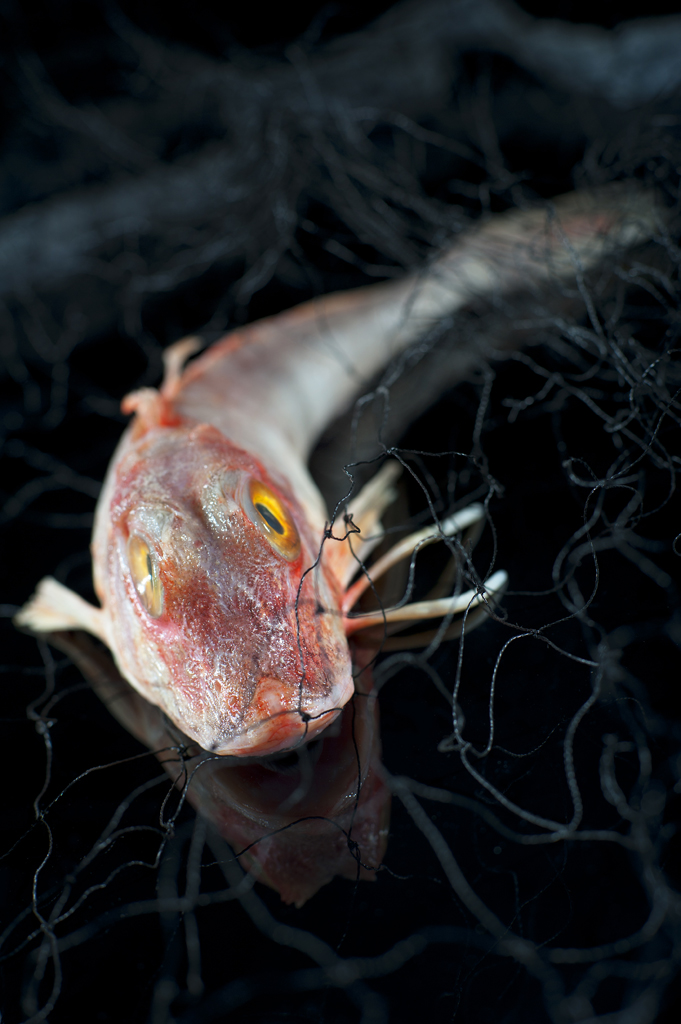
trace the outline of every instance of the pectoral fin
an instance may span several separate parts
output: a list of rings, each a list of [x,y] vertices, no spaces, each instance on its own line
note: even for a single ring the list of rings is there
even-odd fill
[[[14,622],[17,627],[36,633],[43,633],[79,629],[89,632],[108,644],[105,614],[103,610],[97,608],[51,577],[45,577],[40,582],[33,596],[21,609],[14,618]]]

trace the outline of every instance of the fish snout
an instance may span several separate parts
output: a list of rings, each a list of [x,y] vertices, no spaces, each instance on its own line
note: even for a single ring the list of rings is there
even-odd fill
[[[320,733],[335,720],[353,692],[352,680],[322,700],[317,698],[310,701],[277,678],[264,676],[259,681],[244,716],[241,731],[235,736],[217,746],[215,753],[236,756],[267,756],[305,743]]]

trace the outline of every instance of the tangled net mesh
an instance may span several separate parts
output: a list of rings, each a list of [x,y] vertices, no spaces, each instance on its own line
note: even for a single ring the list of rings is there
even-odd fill
[[[86,1006],[92,1019],[165,1022],[382,1021],[609,1021],[636,1024],[673,1019],[681,934],[678,822],[681,766],[678,646],[681,632],[675,577],[679,535],[679,250],[676,243],[681,120],[675,93],[628,110],[560,88],[484,45],[453,47],[439,80],[419,89],[419,64],[398,65],[388,23],[333,40],[336,9],[318,16],[295,43],[266,54],[231,43],[229,59],[164,40],[162,29],[135,24],[120,7],[106,6],[80,31],[89,46],[89,86],[58,38],[54,46],[21,44],[6,64],[16,106],[5,133],[7,216],[0,224],[0,261],[7,270],[2,310],[3,748],[0,981],[2,1021],[70,1021]],[[384,652],[377,664],[383,758],[393,797],[390,843],[375,885],[337,879],[297,910],[244,875],[237,856],[194,813],[147,750],[121,729],[67,658],[12,627],[11,617],[46,572],[92,599],[87,546],[99,485],[124,422],[118,403],[127,390],[158,383],[164,346],[195,330],[209,343],[232,327],[330,291],[397,276],[423,263],[478,217],[569,190],[632,178],[655,190],[664,213],[656,238],[590,271],[581,287],[473,303],[390,366],[349,415],[331,426],[312,457],[313,469],[331,505],[387,449],[407,467],[391,528],[414,528],[476,500],[485,502],[489,521],[473,557],[480,575],[503,566],[510,587],[490,621],[458,641],[438,633],[427,646]],[[437,544],[419,556],[415,589],[425,594],[444,568]],[[463,379],[453,356],[461,349],[481,353]],[[489,359],[488,339],[503,340],[503,354]]]

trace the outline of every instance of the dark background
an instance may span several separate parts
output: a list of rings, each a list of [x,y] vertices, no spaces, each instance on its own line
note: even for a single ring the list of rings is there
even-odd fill
[[[6,3],[1,6],[0,212],[2,513],[3,761],[0,880],[0,1006],[3,1021],[220,1022],[391,1022],[675,1021],[679,935],[679,624],[674,541],[679,531],[677,410],[679,135],[678,20],[629,29],[626,19],[674,13],[664,5],[578,4],[306,4],[238,9],[199,0],[178,10],[161,3]],[[490,682],[496,658],[509,637],[543,627],[554,647],[527,635],[504,653],[497,681],[495,750],[475,767],[514,804],[562,821],[573,814],[563,763],[570,724],[599,678],[600,694],[577,730],[574,753],[586,827],[632,837],[630,850],[614,841],[532,844],[525,837],[542,831],[507,810],[438,744],[451,729],[449,708],[418,660],[406,660],[381,691],[382,737],[388,771],[456,794],[458,806],[421,800],[475,891],[507,926],[536,945],[546,965],[554,948],[603,948],[550,968],[542,985],[511,957],[499,955],[450,885],[428,841],[396,798],[384,870],[373,885],[336,880],[298,911],[257,886],[255,902],[214,902],[183,918],[162,903],[200,876],[201,892],[219,892],[226,882],[208,848],[192,863],[193,814],[160,782],[157,764],[111,717],[66,658],[13,629],[11,616],[46,572],[91,597],[87,543],[97,489],[124,422],[117,405],[127,390],[160,380],[162,347],[191,331],[211,342],[229,328],[332,290],[364,285],[417,267],[475,218],[579,187],[633,179],[657,189],[670,231],[591,275],[586,283],[607,345],[599,354],[583,295],[525,296],[464,311],[429,356],[446,375],[449,348],[504,337],[524,356],[494,362],[432,404],[427,390],[414,405],[428,410],[410,425],[394,389],[394,429],[417,477],[405,486],[403,515],[426,522],[425,484],[439,514],[472,494],[489,495],[497,549],[488,528],[475,555],[481,572],[493,559],[511,575],[506,622],[489,622],[466,639],[460,682],[467,737],[484,747]],[[351,455],[346,422],[333,425],[313,463],[332,475]],[[322,973],[315,936],[356,965],[353,984]],[[442,644],[428,663],[451,692],[460,648]],[[623,804],[608,802],[606,750],[613,745]],[[61,901],[63,919],[41,944],[39,922]],[[423,590],[441,566],[435,546],[422,561]],[[563,548],[565,586],[552,594],[552,566]],[[575,587],[594,598],[586,614],[574,616]],[[96,846],[118,808],[115,841]],[[579,535],[586,510],[595,512],[589,539]],[[592,670],[564,654],[597,662]]]

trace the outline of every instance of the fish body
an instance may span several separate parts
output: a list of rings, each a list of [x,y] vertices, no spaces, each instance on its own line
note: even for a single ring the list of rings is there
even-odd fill
[[[301,903],[335,873],[350,875],[380,862],[387,828],[387,792],[380,778],[378,733],[365,652],[362,709],[358,714],[349,637],[359,626],[347,597],[354,576],[380,537],[380,515],[391,499],[394,474],[388,465],[347,506],[344,524],[333,524],[306,465],[312,446],[325,428],[394,356],[445,316],[473,299],[574,279],[611,249],[646,239],[657,224],[651,196],[614,187],[589,196],[571,194],[546,210],[515,211],[495,217],[462,238],[427,269],[404,280],[326,297],[235,331],[187,364],[194,343],[185,340],[169,350],[163,386],[132,393],[122,408],[134,416],[111,462],[97,509],[92,547],[97,609],[54,581],[44,583],[17,619],[21,626],[44,632],[84,629],[101,638],[111,650],[122,684],[132,688],[123,724],[155,750],[173,744],[198,765],[187,796],[233,844],[244,847],[261,876],[291,901]],[[353,828],[362,834],[371,856],[349,861],[348,834]],[[443,614],[454,605],[431,602],[413,606],[413,619]],[[294,777],[277,770],[272,757],[299,750]],[[359,763],[355,743],[360,732],[365,740]]]

